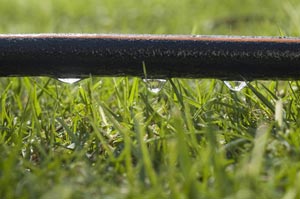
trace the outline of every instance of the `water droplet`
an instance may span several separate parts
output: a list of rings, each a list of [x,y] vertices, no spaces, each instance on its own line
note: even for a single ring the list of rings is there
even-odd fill
[[[162,89],[165,84],[167,80],[163,79],[143,79],[143,83],[144,81],[145,83],[146,84],[149,91],[153,93],[157,93]]]
[[[76,146],[76,144],[74,143],[69,144],[66,148],[69,149],[74,150]]]
[[[80,78],[58,78],[58,80],[65,83],[72,84],[77,82],[81,80]]]
[[[224,81],[224,83],[231,91],[235,91],[236,92],[241,91],[245,86],[246,88],[247,84],[245,81]]]

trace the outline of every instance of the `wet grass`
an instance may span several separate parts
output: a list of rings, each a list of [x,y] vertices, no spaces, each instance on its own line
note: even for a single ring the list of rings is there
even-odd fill
[[[300,198],[299,188],[300,172],[300,138],[299,129],[300,85],[298,81],[253,81],[248,83],[246,88],[238,92],[230,91],[220,80],[192,79],[169,79],[159,94],[150,93],[142,79],[131,77],[112,78],[92,77],[70,85],[50,78],[25,77],[21,78],[1,78],[0,119],[0,198],[229,198]],[[299,33],[298,14],[299,4],[295,1],[229,1],[225,4],[219,1],[122,1],[74,1],[70,3],[66,1],[12,1],[0,0],[1,33],[43,32],[113,32],[117,33],[230,34],[255,35],[283,35],[295,36]]]

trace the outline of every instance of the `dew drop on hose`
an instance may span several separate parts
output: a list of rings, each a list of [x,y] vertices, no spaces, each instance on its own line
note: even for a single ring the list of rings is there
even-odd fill
[[[246,88],[247,84],[245,81],[224,81],[224,83],[231,91],[235,91],[236,92],[241,91],[245,86]]]
[[[156,93],[160,92],[160,91],[164,86],[167,80],[163,79],[143,79],[143,81],[146,85],[148,90],[151,92],[156,94]]]
[[[58,78],[58,80],[64,83],[73,84],[81,80],[80,78]]]

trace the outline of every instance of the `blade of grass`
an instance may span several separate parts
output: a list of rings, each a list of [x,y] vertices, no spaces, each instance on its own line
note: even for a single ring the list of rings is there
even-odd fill
[[[265,149],[270,132],[270,126],[266,125],[262,125],[258,127],[254,141],[254,147],[251,152],[250,161],[247,165],[245,165],[248,169],[247,170],[249,175],[254,177],[258,176],[261,171],[264,161]]]
[[[174,83],[172,79],[169,79],[169,81],[174,91],[177,98],[183,109],[184,109],[184,105],[183,98],[178,89]]]
[[[111,113],[107,107],[103,104],[102,103],[102,107],[106,114],[106,116],[111,123],[112,121],[113,126],[123,136],[124,142],[124,148],[122,152],[123,153],[125,158],[125,162],[128,180],[133,185],[135,176],[133,170],[132,150],[132,146],[131,135],[133,134],[130,130],[123,127],[120,124]]]
[[[143,167],[144,167],[148,177],[150,181],[152,186],[156,186],[158,182],[158,181],[155,170],[154,170],[150,156],[145,140],[144,141],[145,135],[145,131],[144,126],[140,125],[143,124],[142,115],[143,114],[139,113],[134,115],[133,114],[134,122],[134,126],[140,152],[140,157],[143,161]]]
[[[133,81],[131,88],[131,89],[128,101],[130,107],[131,106],[132,106],[137,98],[138,97],[138,93],[139,81],[141,81],[137,78],[134,78]]]
[[[249,83],[247,83],[248,88],[262,101],[265,106],[266,104],[266,107],[270,108],[268,109],[272,111],[272,113],[275,113],[275,108],[273,104],[262,94],[254,87]]]
[[[78,140],[76,136],[66,123],[64,120],[58,117],[55,119],[60,123],[67,133],[70,138],[70,139],[72,143],[75,143],[75,147],[78,143]]]

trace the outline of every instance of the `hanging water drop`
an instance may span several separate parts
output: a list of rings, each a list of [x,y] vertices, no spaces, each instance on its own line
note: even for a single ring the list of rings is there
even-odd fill
[[[235,91],[236,92],[241,91],[245,86],[246,88],[247,84],[245,81],[224,81],[224,83],[231,91]]]
[[[80,78],[58,78],[59,81],[70,84],[73,84],[81,80]]]
[[[163,79],[143,79],[143,82],[146,84],[149,91],[156,94],[157,93],[162,89],[165,84],[167,80]]]

